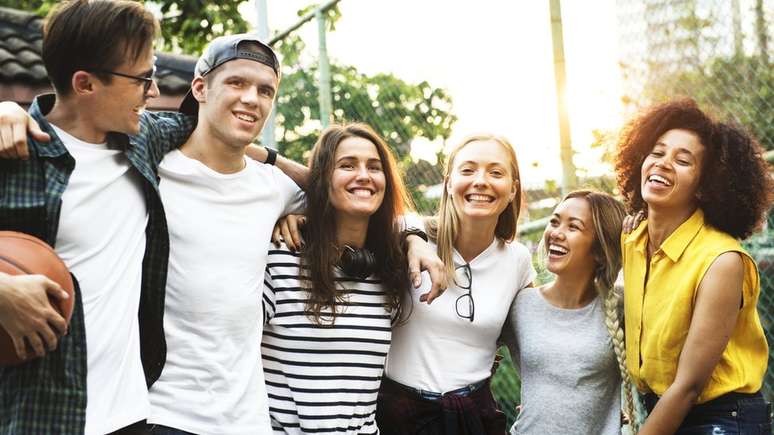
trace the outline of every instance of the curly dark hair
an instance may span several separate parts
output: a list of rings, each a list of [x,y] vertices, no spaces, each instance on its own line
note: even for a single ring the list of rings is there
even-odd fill
[[[669,130],[682,129],[694,132],[705,149],[703,167],[699,185],[699,206],[703,211],[708,224],[738,239],[746,239],[758,228],[771,204],[774,193],[774,185],[767,164],[763,158],[763,150],[754,137],[739,126],[729,123],[716,121],[699,108],[693,99],[685,98],[671,101],[654,106],[626,125],[619,140],[615,166],[619,188],[630,212],[647,209],[641,194],[641,166],[659,138]]]

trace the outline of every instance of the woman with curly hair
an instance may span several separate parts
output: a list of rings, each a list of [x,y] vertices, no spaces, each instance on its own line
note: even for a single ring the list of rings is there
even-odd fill
[[[767,365],[768,347],[756,308],[760,290],[759,277],[755,262],[737,241],[748,237],[760,224],[772,200],[772,183],[758,143],[740,128],[711,119],[690,98],[657,105],[629,124],[622,134],[616,164],[619,186],[630,210],[647,210],[647,219],[622,240],[625,300],[626,362],[632,379],[644,398],[649,415],[639,434],[697,434],[726,433],[771,434],[770,410],[759,392]]]

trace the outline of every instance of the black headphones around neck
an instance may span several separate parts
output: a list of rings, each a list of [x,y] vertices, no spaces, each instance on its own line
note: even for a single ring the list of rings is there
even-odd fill
[[[377,264],[375,256],[373,252],[366,248],[354,248],[348,245],[345,245],[340,248],[340,255],[338,265],[345,275],[360,279],[364,279],[376,272]]]

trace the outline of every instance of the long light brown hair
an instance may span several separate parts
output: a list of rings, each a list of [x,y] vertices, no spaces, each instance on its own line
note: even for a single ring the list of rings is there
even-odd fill
[[[514,198],[499,215],[495,230],[495,235],[501,242],[510,242],[515,238],[517,231],[517,224],[522,202],[522,194],[518,162],[513,146],[503,137],[491,135],[476,135],[468,137],[452,149],[445,163],[443,194],[441,198],[438,212],[436,216],[427,220],[428,235],[436,242],[438,255],[445,265],[448,276],[453,277],[455,273],[455,267],[453,259],[454,242],[460,230],[460,213],[456,208],[450,196],[448,185],[451,173],[454,167],[454,160],[461,149],[474,142],[483,141],[493,141],[499,144],[506,152],[509,157],[507,164],[516,192]]]
[[[632,383],[626,365],[626,357],[622,313],[623,300],[621,292],[615,290],[615,283],[622,265],[622,257],[620,241],[622,224],[625,214],[624,204],[606,193],[587,190],[578,190],[567,194],[562,202],[572,198],[584,199],[589,206],[594,234],[591,252],[595,262],[593,278],[594,287],[599,295],[604,301],[605,311],[605,325],[610,337],[616,357],[624,388],[624,412],[634,428],[636,420],[632,390]]]
[[[346,295],[337,290],[333,273],[339,258],[337,243],[337,211],[330,202],[331,177],[335,166],[335,153],[340,143],[347,138],[356,137],[363,138],[374,144],[380,159],[386,182],[383,202],[374,214],[370,216],[365,245],[374,254],[377,264],[376,276],[380,279],[387,296],[387,309],[393,310],[393,318],[401,319],[401,301],[403,294],[410,286],[407,261],[400,242],[400,231],[396,218],[413,209],[394,157],[385,141],[368,125],[359,122],[345,125],[332,125],[324,131],[314,147],[309,161],[310,173],[306,212],[312,218],[307,221],[305,235],[306,246],[302,253],[302,264],[309,268],[310,278],[310,297],[306,309],[316,323],[335,323],[337,303]]]

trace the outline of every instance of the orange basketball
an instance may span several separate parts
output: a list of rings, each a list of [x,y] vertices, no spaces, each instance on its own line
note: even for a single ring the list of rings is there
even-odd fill
[[[74,297],[73,298],[74,288],[72,278],[66,266],[49,245],[36,237],[23,233],[8,231],[0,231],[0,272],[12,275],[38,274],[43,275],[56,282],[71,296],[57,306],[50,300],[55,307],[64,317],[68,323],[72,314]],[[16,354],[12,340],[4,328],[0,327],[0,365],[13,365],[22,362]]]

